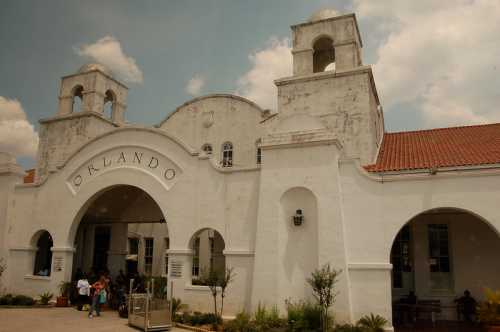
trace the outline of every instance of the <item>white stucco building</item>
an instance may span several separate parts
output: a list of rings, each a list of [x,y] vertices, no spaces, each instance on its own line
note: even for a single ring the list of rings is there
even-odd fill
[[[123,120],[127,111],[127,88],[100,64],[85,65],[76,73],[62,78],[57,111],[52,118],[40,120],[40,141],[36,169],[26,177],[11,155],[0,154],[0,255],[9,265],[1,283],[11,292],[36,295],[46,291],[56,292],[59,282],[71,279],[76,268],[108,267],[113,275],[137,261],[138,272],[168,276],[174,285],[174,294],[196,310],[211,310],[209,290],[192,282],[201,269],[211,266],[235,268],[236,277],[228,292],[226,314],[254,308],[260,303],[284,308],[284,300],[311,298],[311,291],[305,280],[315,268],[327,263],[343,271],[338,285],[339,295],[333,309],[339,321],[353,321],[370,312],[392,319],[392,301],[412,290],[421,298],[449,303],[466,288],[480,299],[483,287],[500,288],[500,124],[393,133],[385,133],[383,115],[371,67],[362,63],[362,42],[354,14],[312,20],[293,26],[293,76],[276,80],[278,109],[274,114],[243,98],[224,94],[209,95],[185,102],[155,127],[140,127]],[[301,212],[304,222],[296,226],[292,218]]]

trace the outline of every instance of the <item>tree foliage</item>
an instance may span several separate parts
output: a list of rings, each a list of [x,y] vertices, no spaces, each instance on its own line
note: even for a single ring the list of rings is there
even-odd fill
[[[335,302],[338,292],[335,292],[335,286],[338,281],[338,277],[342,270],[337,270],[331,267],[330,264],[325,264],[320,269],[316,269],[307,280],[307,281],[312,288],[314,296],[322,310],[322,316],[321,323],[323,332],[328,330],[329,315],[328,310]]]

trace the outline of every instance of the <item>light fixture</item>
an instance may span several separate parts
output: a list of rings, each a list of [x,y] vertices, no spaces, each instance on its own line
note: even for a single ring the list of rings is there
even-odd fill
[[[295,214],[292,218],[293,220],[293,224],[296,226],[301,226],[304,221],[304,217],[301,209],[297,209]]]

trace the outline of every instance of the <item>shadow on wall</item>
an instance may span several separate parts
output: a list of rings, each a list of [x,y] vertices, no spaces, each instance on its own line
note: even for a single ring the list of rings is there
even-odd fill
[[[304,299],[311,298],[311,290],[306,280],[318,266],[318,234],[317,203],[315,195],[308,189],[301,187],[296,187],[286,191],[282,196],[280,201],[281,205],[281,215],[279,228],[279,237],[280,259],[281,264],[280,271],[280,293],[284,300],[288,298],[295,299]],[[301,214],[296,210],[301,210],[303,218],[301,225],[295,225],[293,218],[296,214]]]

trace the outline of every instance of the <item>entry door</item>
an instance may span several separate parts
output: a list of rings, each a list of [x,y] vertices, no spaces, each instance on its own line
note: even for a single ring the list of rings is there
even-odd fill
[[[93,266],[98,270],[96,271],[101,271],[107,269],[108,252],[110,247],[110,242],[111,228],[108,226],[100,226],[95,228],[94,249],[94,253]]]

